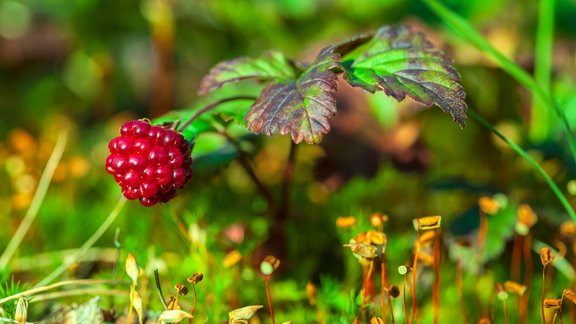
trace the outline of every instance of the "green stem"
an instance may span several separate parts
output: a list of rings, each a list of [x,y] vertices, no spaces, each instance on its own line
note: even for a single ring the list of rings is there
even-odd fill
[[[75,262],[87,252],[106,231],[111,225],[114,221],[122,209],[125,204],[126,200],[124,197],[121,197],[115,207],[104,221],[96,231],[82,246],[75,254],[60,265],[60,266],[41,281],[34,286],[37,287],[44,286],[49,284],[67,269]]]
[[[493,59],[506,72],[522,85],[528,89],[545,104],[549,109],[554,111],[561,120],[567,135],[568,142],[575,164],[576,162],[576,139],[564,111],[559,107],[552,97],[549,90],[541,87],[529,73],[496,49],[481,35],[463,18],[436,0],[423,0],[445,23],[464,39],[475,46],[482,52]]]
[[[540,165],[523,149],[517,144],[501,133],[491,124],[472,110],[468,109],[468,115],[477,120],[481,124],[488,129],[505,142],[534,168],[542,177],[560,201],[573,221],[576,222],[576,214],[566,197],[552,179]]]
[[[535,64],[534,79],[546,92],[550,92],[550,85],[552,65],[552,56],[554,25],[554,14],[555,0],[539,0],[539,11],[538,24],[536,36]],[[546,139],[550,130],[551,122],[550,110],[547,108],[545,103],[533,91],[532,100],[532,107],[530,121],[530,136],[533,141],[541,141]]]

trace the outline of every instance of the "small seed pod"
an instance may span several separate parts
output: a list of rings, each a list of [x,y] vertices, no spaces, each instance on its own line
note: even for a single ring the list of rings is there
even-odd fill
[[[188,294],[189,290],[187,286],[181,284],[177,284],[175,287],[177,291],[178,295],[182,296],[186,296]]]
[[[279,266],[280,264],[280,260],[275,257],[271,255],[265,257],[264,260],[263,260],[260,265],[260,270],[264,275],[268,276],[272,274]]]
[[[408,272],[408,268],[404,265],[402,265],[398,267],[398,272],[400,275],[404,275]]]
[[[197,272],[192,275],[192,276],[187,279],[188,282],[194,285],[202,281],[203,279],[203,275],[201,272]]]
[[[570,289],[564,289],[563,294],[563,298],[567,299],[574,304],[576,304],[576,293],[574,290]]]
[[[484,196],[480,198],[478,202],[479,204],[480,209],[485,213],[489,215],[493,215],[497,213],[500,209],[501,207],[499,203],[494,199],[493,198]]]
[[[435,229],[439,228],[441,225],[441,216],[435,215],[437,216],[430,216],[419,218],[413,220],[413,223],[415,230],[423,231]]]
[[[575,223],[572,221],[567,221],[563,223],[562,223],[560,227],[560,232],[561,236],[565,237],[566,236],[572,236],[576,235],[576,223]]]
[[[508,293],[504,290],[503,286],[499,283],[497,283],[496,286],[496,290],[498,299],[502,300],[506,300],[508,297]]]
[[[388,291],[389,295],[393,298],[397,298],[400,294],[400,290],[398,286],[394,285],[390,285],[392,286],[389,286]]]
[[[545,247],[540,250],[540,256],[541,262],[543,266],[546,266],[553,262],[554,258],[554,256],[550,248]]]
[[[519,296],[523,296],[526,291],[527,287],[524,285],[511,281],[506,281],[504,284],[504,288],[507,292],[512,293]]]
[[[370,324],[384,324],[384,322],[382,318],[376,317],[372,317],[370,321]]]
[[[436,232],[434,231],[425,231],[427,232],[423,232],[419,237],[417,241],[417,244],[421,247],[427,247],[431,245],[432,245],[433,241],[436,236]]]
[[[357,224],[357,220],[356,217],[352,216],[345,216],[343,217],[338,217],[336,220],[336,226],[339,228],[349,228],[353,227]]]
[[[367,239],[368,239],[370,243],[368,244],[377,245],[375,246],[383,245],[387,243],[387,238],[385,234],[379,231],[371,230],[370,229],[367,233]]]
[[[527,204],[523,204],[518,207],[517,212],[517,221],[515,226],[516,232],[520,235],[524,236],[528,234],[533,225],[537,222],[537,217],[535,213],[530,206],[526,205]]]
[[[20,297],[18,300],[16,307],[14,318],[19,324],[23,324],[25,323],[27,319],[28,309],[28,302],[25,297]]]
[[[562,304],[562,299],[550,298],[546,298],[543,303],[545,308],[557,309],[561,308]]]
[[[384,223],[388,221],[389,217],[390,216],[380,213],[373,213],[370,217],[370,222],[372,226],[377,227],[381,227],[383,224]]]
[[[310,305],[316,305],[317,292],[317,288],[316,287],[312,282],[308,281],[306,285],[306,295],[310,303]]]
[[[360,243],[352,243],[343,245],[345,247],[349,247],[354,255],[359,258],[361,258],[371,260],[376,258],[378,250],[376,246],[368,244]]]
[[[485,317],[481,318],[478,322],[478,324],[491,324],[491,322],[489,318]]]

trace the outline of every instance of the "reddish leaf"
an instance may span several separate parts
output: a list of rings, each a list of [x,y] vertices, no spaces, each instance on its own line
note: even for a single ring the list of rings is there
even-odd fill
[[[337,89],[337,75],[330,70],[339,66],[339,55],[334,52],[334,47],[330,47],[323,50],[312,65],[302,73],[298,79],[281,82],[273,82],[269,84],[265,88],[245,116],[248,129],[256,133],[262,133],[268,135],[275,133],[284,134],[290,133],[293,141],[297,144],[303,140],[310,144],[319,142],[323,134],[327,133],[330,129],[329,120],[336,112],[336,103],[334,95]]]

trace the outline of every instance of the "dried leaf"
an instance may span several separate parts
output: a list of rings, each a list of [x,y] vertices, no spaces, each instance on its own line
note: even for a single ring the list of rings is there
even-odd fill
[[[131,279],[134,285],[136,284],[140,271],[140,269],[136,260],[134,256],[130,253],[128,253],[125,264],[125,268],[126,272]]]
[[[345,74],[345,80],[353,86],[360,87],[372,93],[381,90],[401,102],[407,95],[416,101],[428,106],[435,104],[445,112],[450,113],[455,121],[463,128],[465,123],[467,106],[464,101],[466,94],[460,83],[460,75],[451,65],[451,61],[440,51],[432,50],[432,44],[427,41],[422,33],[412,32],[408,26],[400,25],[396,26],[386,26],[378,30],[370,41],[362,43],[366,38],[355,39],[352,46],[346,46],[346,43],[339,45],[336,50],[343,49],[341,66]],[[350,49],[354,45],[359,45],[354,50]]]
[[[133,306],[138,316],[139,322],[141,324],[143,323],[143,303],[142,299],[137,291],[134,291],[133,298]]]
[[[236,321],[245,321],[250,319],[250,318],[260,309],[264,307],[261,305],[255,305],[251,306],[248,306],[233,310],[233,311],[229,312],[229,322],[232,323]]]
[[[276,133],[284,135],[290,133],[293,141],[298,144],[303,140],[310,144],[319,142],[323,134],[327,133],[331,129],[328,121],[336,112],[335,93],[337,89],[337,75],[330,70],[339,65],[339,55],[333,52],[334,47],[328,47],[321,52],[315,62],[296,79],[280,82],[273,82],[267,85],[245,116],[248,129],[254,132],[269,135]]]
[[[21,296],[18,300],[16,307],[14,318],[19,324],[23,324],[26,323],[28,312],[28,302],[26,298]]]
[[[367,259],[373,259],[377,257],[377,246],[361,243],[352,243],[350,244],[346,244],[342,246],[347,247],[349,247],[354,254],[359,257]]]
[[[187,318],[193,318],[193,315],[181,310],[167,310],[163,312],[159,316],[158,320],[161,322],[173,323],[175,322],[177,323]]]
[[[258,58],[239,58],[219,63],[202,79],[198,94],[202,96],[229,83],[236,82],[247,79],[270,80],[275,80],[290,79],[294,78],[294,71],[283,54],[277,51],[271,51]]]

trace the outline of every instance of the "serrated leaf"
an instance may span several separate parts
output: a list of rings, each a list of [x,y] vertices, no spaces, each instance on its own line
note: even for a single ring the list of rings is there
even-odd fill
[[[337,89],[337,75],[330,70],[339,66],[339,55],[333,51],[335,47],[328,47],[321,52],[314,63],[300,75],[298,79],[280,82],[273,82],[267,85],[247,113],[245,117],[248,129],[254,132],[269,135],[276,133],[284,135],[290,133],[293,141],[297,144],[303,140],[310,144],[319,142],[323,134],[327,133],[331,129],[328,121],[336,112],[336,106],[335,93]]]
[[[460,83],[460,75],[451,65],[451,61],[440,51],[434,50],[431,43],[427,41],[422,33],[413,32],[405,25],[384,27],[378,30],[371,40],[363,44],[364,38],[355,39],[351,41],[352,46],[348,46],[344,43],[335,48],[342,51],[342,68],[345,73],[345,80],[353,86],[362,88],[373,93],[380,90],[400,101],[408,96],[416,101],[429,106],[436,103],[443,111],[451,114],[455,122],[464,128],[467,106],[464,101],[466,94]]]
[[[202,96],[229,83],[236,82],[248,79],[268,80],[289,79],[294,77],[294,73],[293,69],[283,54],[277,51],[271,51],[258,58],[240,58],[222,62],[216,65],[202,80],[199,89],[198,94]]]

